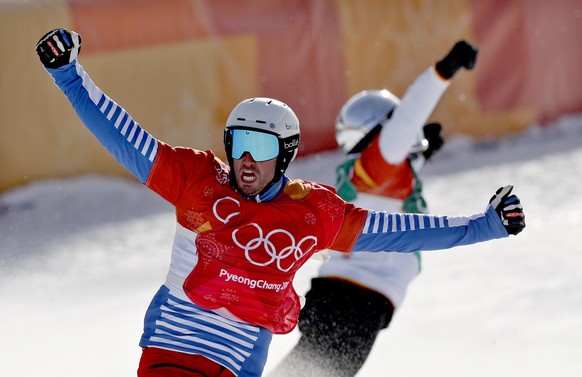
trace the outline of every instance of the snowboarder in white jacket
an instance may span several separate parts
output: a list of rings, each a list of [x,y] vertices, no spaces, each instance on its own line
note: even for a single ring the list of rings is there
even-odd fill
[[[341,107],[336,120],[336,137],[339,147],[348,157],[338,168],[336,188],[342,198],[359,206],[380,211],[416,213],[427,213],[427,206],[422,194],[422,185],[418,173],[428,159],[441,148],[444,142],[440,124],[426,122],[457,71],[462,68],[472,70],[479,51],[465,40],[456,43],[446,56],[420,74],[409,87],[401,100],[387,90],[365,90],[354,95]],[[350,377],[356,375],[365,362],[380,331],[388,327],[394,312],[402,305],[408,286],[421,270],[420,253],[341,253],[330,251],[330,259],[322,265],[306,296],[306,303],[299,318],[300,340],[273,372],[272,376]]]

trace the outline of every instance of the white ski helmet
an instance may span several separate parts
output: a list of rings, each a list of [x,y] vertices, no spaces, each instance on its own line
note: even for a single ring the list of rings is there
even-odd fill
[[[224,135],[224,141],[227,158],[232,171],[233,164],[233,137],[238,130],[254,132],[259,133],[254,135],[256,142],[246,143],[236,149],[245,148],[245,151],[239,150],[238,152],[249,152],[255,160],[260,161],[277,157],[277,171],[274,181],[278,180],[285,172],[289,164],[297,155],[300,139],[300,133],[299,120],[291,108],[283,102],[273,99],[260,97],[242,100],[232,111],[227,120]],[[277,146],[266,152],[268,139],[263,138],[267,135],[274,135],[277,140]],[[263,159],[255,155],[261,153],[273,153],[270,157]],[[234,157],[240,159],[240,155]]]
[[[399,98],[387,90],[364,90],[351,97],[342,107],[336,119],[336,140],[341,150],[347,154],[357,153],[361,152],[380,131],[382,126],[386,120],[391,118],[393,112],[400,102]]]

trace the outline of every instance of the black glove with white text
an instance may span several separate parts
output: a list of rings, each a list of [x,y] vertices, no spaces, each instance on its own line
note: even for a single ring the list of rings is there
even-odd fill
[[[499,188],[492,197],[489,202],[498,214],[501,220],[503,225],[509,234],[516,235],[522,231],[525,227],[525,216],[523,212],[523,208],[518,197],[515,195],[510,195],[513,188],[512,184]]]
[[[476,48],[464,40],[462,40],[457,42],[444,58],[436,63],[435,68],[440,75],[447,80],[453,77],[456,72],[462,67],[468,70],[472,70],[476,62],[478,51]]]
[[[46,33],[37,43],[35,47],[37,53],[44,66],[48,68],[59,68],[71,62],[76,59],[81,49],[82,39],[78,33],[61,28]]]

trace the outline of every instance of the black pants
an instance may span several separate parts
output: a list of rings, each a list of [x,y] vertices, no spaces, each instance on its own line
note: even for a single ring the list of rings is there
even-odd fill
[[[302,334],[297,345],[276,369],[271,376],[330,377],[353,377],[363,365],[371,350],[378,333],[389,325],[394,309],[389,300],[377,292],[338,279],[314,278],[310,290],[306,295],[306,304],[300,313],[299,328]]]

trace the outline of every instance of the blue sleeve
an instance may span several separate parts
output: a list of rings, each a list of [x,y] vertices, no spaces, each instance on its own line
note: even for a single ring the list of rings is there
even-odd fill
[[[499,238],[509,237],[494,209],[489,205],[486,212],[469,217],[458,217],[436,216],[420,214],[409,214],[369,211],[367,219],[360,235],[351,252],[366,251],[372,252],[381,251],[408,252],[447,249],[457,246],[467,245]]]
[[[93,82],[79,63],[75,61],[57,69],[46,68],[57,85],[63,92],[86,127],[113,156],[119,162],[142,183],[146,182],[158,150],[158,142],[137,123],[131,117],[124,109],[104,94]]]

